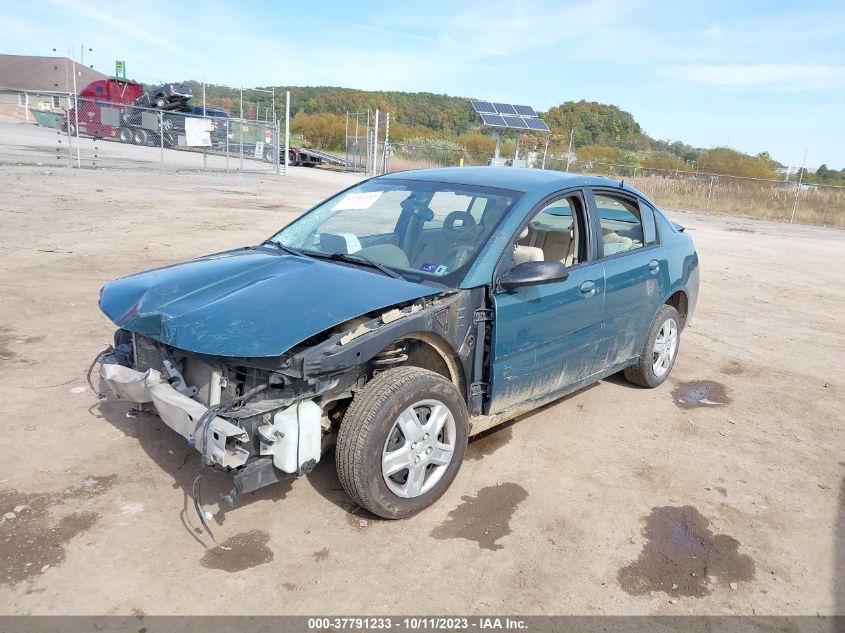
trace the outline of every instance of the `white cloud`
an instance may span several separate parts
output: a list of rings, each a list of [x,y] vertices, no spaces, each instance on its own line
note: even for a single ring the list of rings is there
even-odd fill
[[[117,13],[113,14],[73,0],[50,0],[51,5],[79,16],[99,23],[108,29],[120,33],[128,39],[146,43],[159,49],[187,57],[193,56],[188,50],[173,43],[175,38],[155,34],[161,32],[160,25],[166,25],[169,21],[159,16],[151,15],[149,7],[144,10],[144,24],[158,25],[154,28],[149,28],[140,25],[135,21],[117,17]]]
[[[717,86],[771,86],[792,89],[807,89],[829,87],[845,82],[845,66],[792,64],[779,64],[764,63],[760,64],[725,64],[709,65],[705,64],[695,65],[675,66],[664,69],[667,75],[677,79]]]
[[[720,25],[716,24],[710,28],[705,30],[700,33],[704,38],[711,39],[720,39],[722,35],[722,31]]]

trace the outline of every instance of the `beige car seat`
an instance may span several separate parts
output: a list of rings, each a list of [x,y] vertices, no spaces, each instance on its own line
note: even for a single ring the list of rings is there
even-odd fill
[[[519,264],[531,261],[545,261],[544,250],[538,247],[521,245],[517,244],[514,248],[513,258],[514,264]],[[519,235],[519,241],[523,240],[527,238],[529,233],[529,228],[526,226]]]
[[[630,250],[633,244],[633,240],[628,237],[620,235],[614,231],[609,229],[603,229],[603,234],[602,238],[604,246],[604,254],[605,256]]]

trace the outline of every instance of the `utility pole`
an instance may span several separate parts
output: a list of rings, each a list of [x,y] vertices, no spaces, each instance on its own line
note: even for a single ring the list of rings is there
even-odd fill
[[[77,73],[75,63],[75,57],[73,49],[71,45],[71,53],[73,76],[74,108],[75,127],[77,162],[77,168],[81,168],[80,144],[79,135],[79,125],[77,89],[77,80],[76,82]]]
[[[571,162],[572,154],[572,150],[574,134],[574,128],[571,128],[569,141],[567,154],[566,167],[565,172],[569,172]]]
[[[545,169],[546,160],[547,152],[551,136],[551,134],[550,133],[547,137],[545,144],[542,162],[541,169]]]
[[[239,129],[240,127],[239,142],[240,172],[243,173],[243,131],[244,123],[243,100],[243,88],[244,87],[240,86],[240,114]]]
[[[373,140],[373,144],[371,164],[371,168],[369,172],[370,175],[375,175],[377,166],[378,158],[377,154],[378,150],[378,139],[379,117],[379,110],[378,107],[375,111],[374,119]]]
[[[383,147],[382,168],[381,173],[387,173],[388,151],[389,138],[390,128],[390,112],[387,112],[385,122],[385,138]]]
[[[798,200],[800,192],[802,182],[803,174],[806,162],[807,152],[806,148],[802,162],[802,165],[799,172],[799,177],[797,183],[796,190],[791,213],[790,222],[791,224],[794,223],[794,220],[798,204]]]
[[[203,114],[203,117],[206,117],[207,113],[206,100],[206,87],[204,81],[202,84]],[[204,146],[203,151],[203,171],[207,171],[207,150]]]
[[[285,116],[285,140],[284,163],[284,175],[288,175],[289,157],[290,129],[290,91],[286,91]]]

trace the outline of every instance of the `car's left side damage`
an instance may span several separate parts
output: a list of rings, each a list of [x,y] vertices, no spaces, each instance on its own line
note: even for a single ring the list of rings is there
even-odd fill
[[[476,317],[484,308],[484,289],[450,291],[364,314],[308,338],[276,357],[231,357],[197,353],[178,348],[150,336],[120,328],[116,333],[114,348],[99,358],[101,383],[118,398],[132,403],[135,408],[155,413],[200,452],[203,464],[231,473],[235,482],[227,500],[234,504],[241,495],[277,481],[310,472],[320,460],[322,454],[333,446],[340,423],[355,393],[381,372],[405,364],[434,371],[451,381],[469,404],[474,399],[480,408],[484,345],[477,345],[478,337],[486,338],[485,323]]]

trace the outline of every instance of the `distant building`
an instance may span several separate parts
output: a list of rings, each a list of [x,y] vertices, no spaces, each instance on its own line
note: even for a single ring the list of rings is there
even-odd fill
[[[43,109],[59,109],[67,106],[67,97],[72,96],[74,92],[74,74],[76,74],[76,93],[95,80],[108,78],[105,74],[81,65],[66,57],[29,56],[0,54],[0,103],[4,106],[3,110],[8,113],[10,105],[20,109],[15,113],[22,118],[29,119],[29,108],[36,107]]]

